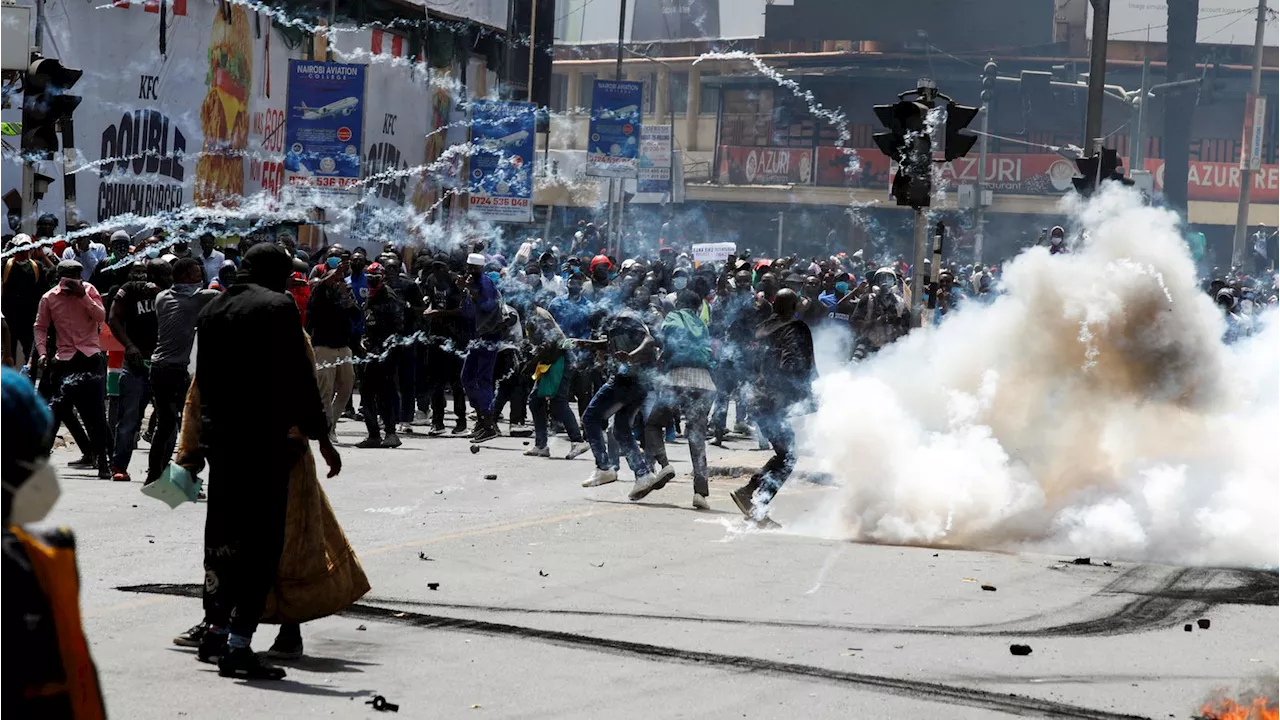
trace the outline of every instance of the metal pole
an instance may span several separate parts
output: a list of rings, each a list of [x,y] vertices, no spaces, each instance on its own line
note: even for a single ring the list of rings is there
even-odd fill
[[[928,322],[922,322],[922,325],[933,323],[936,314],[934,311],[939,307],[939,280],[943,254],[943,246],[945,234],[945,224],[940,220],[936,226],[931,249],[932,259],[930,273],[929,295],[927,305],[929,312],[924,314]]]
[[[1144,58],[1140,94],[1138,98],[1137,114],[1133,128],[1130,134],[1130,148],[1129,171],[1142,170],[1145,159],[1145,108],[1150,91],[1150,57]]]
[[[984,103],[982,109],[982,120],[981,129],[978,178],[977,183],[977,195],[975,207],[975,241],[974,246],[975,262],[981,262],[985,230],[984,187],[987,162],[990,103]]]
[[[24,160],[21,192],[22,198],[22,217],[19,231],[34,237],[37,214],[37,205],[34,195],[35,170],[34,161]]]
[[[37,53],[42,53],[43,49],[43,41],[45,20],[44,11],[44,0],[38,0],[35,4],[36,8],[36,18],[33,48]]]
[[[37,213],[37,203],[34,196],[34,186],[36,169],[34,161],[24,157],[22,163],[23,172],[21,190],[23,216],[21,224],[21,232],[34,236]],[[32,49],[37,53],[41,53],[43,48],[44,24],[44,0],[37,0],[34,39]]]
[[[1092,147],[1093,139],[1102,137],[1103,96],[1104,96],[1109,22],[1109,0],[1091,0],[1094,11],[1092,33],[1089,78],[1087,96],[1086,124],[1084,138],[1086,147]]]
[[[1254,55],[1249,98],[1246,103],[1245,127],[1253,127],[1253,132],[1247,133],[1241,148],[1240,177],[1240,187],[1235,228],[1233,237],[1232,264],[1239,264],[1243,261],[1246,227],[1248,219],[1253,174],[1255,170],[1251,165],[1252,156],[1260,149],[1254,147],[1254,137],[1260,138],[1257,127],[1250,116],[1255,112],[1256,103],[1263,102],[1261,95],[1261,66],[1263,57],[1267,0],[1259,0],[1257,13]]]
[[[75,167],[75,150],[73,121],[71,117],[66,117],[60,121],[61,138],[63,147],[64,219],[64,228],[68,233],[74,224],[79,222],[78,208],[76,202],[76,177],[73,171]]]
[[[675,161],[674,150],[674,136],[675,132],[674,117],[674,107],[673,98],[671,90],[672,84],[672,70],[670,66],[665,63],[660,63],[668,67],[667,88],[667,103],[670,129],[669,134],[669,145],[668,149],[669,157],[669,178],[668,187],[669,203],[674,203],[674,186],[675,180],[674,165]],[[686,106],[686,116],[688,112],[688,108]]]
[[[533,79],[534,73],[534,56],[536,45],[536,26],[537,18],[538,0],[531,0],[531,4],[532,8],[531,12],[529,42],[527,82],[527,101],[532,102]]]
[[[923,208],[915,208],[914,262],[912,267],[911,290],[911,319],[914,327],[920,327],[923,315],[921,311],[922,305],[924,261],[926,254],[927,232],[927,221]]]
[[[619,208],[617,213],[619,222],[614,223],[615,207],[615,186],[619,186],[616,193],[620,198],[622,194],[619,183],[614,179],[610,177],[609,200],[609,236],[615,238],[614,246],[619,254],[620,261],[621,244],[622,238],[620,232],[621,209]],[[621,0],[619,17],[618,36],[616,51],[615,80],[623,80],[623,58],[625,37],[626,15],[627,4],[626,0]]]
[[[777,236],[777,249],[775,259],[782,257],[783,249],[784,225],[784,213],[780,210],[777,214],[778,233]]]

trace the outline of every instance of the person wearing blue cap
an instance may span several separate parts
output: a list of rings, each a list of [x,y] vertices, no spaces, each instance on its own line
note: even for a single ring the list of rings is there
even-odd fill
[[[53,434],[53,416],[28,379],[8,366],[0,367],[0,403],[4,430],[0,471],[0,485],[3,489],[3,569],[0,574],[5,591],[2,622],[4,679],[2,704],[8,717],[99,719],[106,716],[95,668],[80,621],[79,584],[74,537],[66,527],[45,534],[30,530],[23,525],[43,520],[59,497],[58,479],[48,460]]]

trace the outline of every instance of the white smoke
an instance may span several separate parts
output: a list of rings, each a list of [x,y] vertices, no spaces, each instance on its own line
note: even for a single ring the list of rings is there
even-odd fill
[[[1274,445],[1280,436],[1280,325],[1271,313],[1256,336],[1230,347],[1221,343],[1225,321],[1197,284],[1195,269],[1172,212],[1141,205],[1135,193],[1116,189],[1082,207],[1071,207],[1088,238],[1068,254],[1051,256],[1045,248],[1032,248],[1005,266],[1004,294],[989,306],[970,305],[937,328],[914,332],[863,365],[823,376],[816,387],[821,401],[804,449],[844,485],[823,534],[873,542],[1037,549],[1064,553],[1196,564],[1276,566],[1280,537],[1277,531],[1280,468]]]

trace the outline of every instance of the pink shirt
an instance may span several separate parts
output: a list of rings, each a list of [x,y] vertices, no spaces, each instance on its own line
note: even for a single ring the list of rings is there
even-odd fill
[[[99,293],[94,286],[83,282],[84,297],[77,297],[65,292],[60,283],[41,297],[34,331],[36,348],[40,356],[45,356],[48,332],[51,323],[55,329],[57,346],[55,358],[59,360],[69,360],[78,352],[91,357],[100,352],[99,325],[105,321],[104,305]]]

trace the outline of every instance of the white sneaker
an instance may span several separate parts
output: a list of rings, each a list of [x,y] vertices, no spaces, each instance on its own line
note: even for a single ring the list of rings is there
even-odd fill
[[[582,487],[592,487],[599,486],[615,482],[617,479],[617,472],[613,470],[604,470],[596,468],[588,479],[582,483]]]
[[[657,474],[658,481],[654,489],[659,489],[675,477],[676,473],[675,469],[671,465],[667,465],[660,468]]]
[[[523,455],[533,457],[549,457],[552,456],[548,447],[538,447],[534,446],[524,451]]]
[[[644,498],[653,490],[661,485],[660,477],[651,472],[644,475],[637,477],[633,488],[629,495],[629,499],[633,501],[637,501]]]
[[[709,510],[710,508],[707,497],[696,493],[693,496],[692,506],[696,509],[701,510]]]
[[[569,451],[565,459],[573,459],[589,451],[591,446],[585,442],[578,442],[576,443],[572,443]]]

